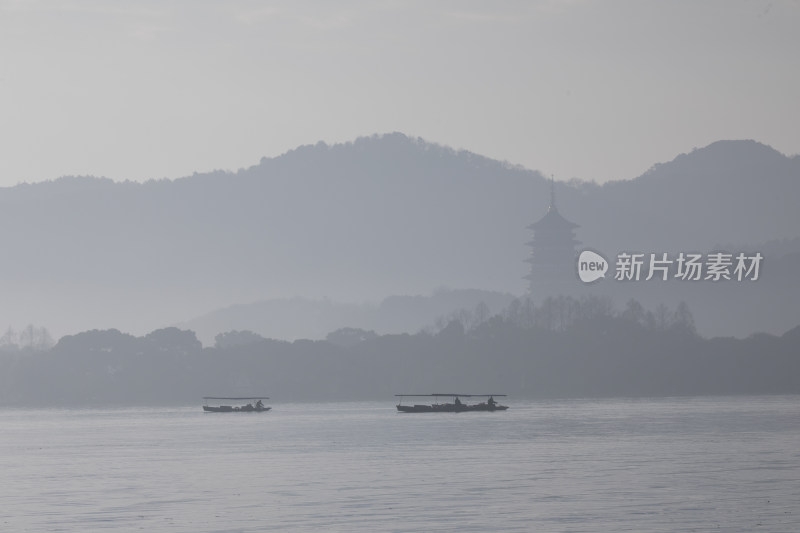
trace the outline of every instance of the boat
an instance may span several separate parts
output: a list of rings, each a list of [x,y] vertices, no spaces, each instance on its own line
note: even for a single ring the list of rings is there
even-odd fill
[[[508,406],[498,404],[494,399],[495,396],[500,397],[507,396],[503,394],[485,394],[481,395],[446,393],[437,393],[433,394],[398,394],[394,396],[401,397],[396,407],[399,412],[411,413],[445,412],[500,411],[508,410]],[[429,404],[422,404],[402,405],[403,397],[432,397],[433,401]],[[487,398],[487,400],[479,403],[469,404],[462,402],[460,398]],[[440,403],[440,398],[452,398],[451,402]]]
[[[204,412],[266,412],[272,408],[268,406],[264,406],[263,401],[269,399],[268,397],[253,396],[249,397],[216,397],[209,396],[203,397],[204,403],[203,408]],[[249,402],[241,406],[229,405],[226,403],[241,402],[245,401]],[[217,405],[209,405],[210,402]]]

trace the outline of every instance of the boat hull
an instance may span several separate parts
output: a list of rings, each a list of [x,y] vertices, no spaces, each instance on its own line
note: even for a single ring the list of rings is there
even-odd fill
[[[244,407],[222,406],[215,407],[213,406],[203,406],[204,412],[216,412],[220,413],[235,412],[265,412],[269,411],[272,407],[262,407],[258,408],[254,407],[250,408]]]
[[[462,412],[485,411],[491,412],[496,411],[503,411],[508,409],[508,406],[498,405],[491,405],[483,403],[482,404],[470,405],[463,404],[459,405],[455,404],[440,404],[426,405],[422,404],[412,405],[396,405],[398,412],[411,413],[446,412]]]

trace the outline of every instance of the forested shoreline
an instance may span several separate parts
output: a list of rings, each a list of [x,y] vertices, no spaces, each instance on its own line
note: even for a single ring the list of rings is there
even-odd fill
[[[1,348],[0,358],[0,404],[7,406],[63,406],[191,404],[205,395],[265,394],[278,401],[390,400],[397,393],[463,392],[468,393],[501,393],[528,398],[800,393],[800,325],[781,336],[758,334],[745,338],[702,338],[695,332],[690,311],[684,306],[647,311],[634,301],[618,312],[603,298],[550,298],[537,307],[528,300],[516,300],[503,312],[489,317],[481,307],[442,318],[437,325],[415,334],[383,335],[350,327],[331,333],[326,340],[300,340],[292,342],[264,338],[247,331],[232,331],[218,335],[214,347],[203,347],[192,331],[166,327],[139,338],[116,330],[95,330],[63,337],[48,350]]]

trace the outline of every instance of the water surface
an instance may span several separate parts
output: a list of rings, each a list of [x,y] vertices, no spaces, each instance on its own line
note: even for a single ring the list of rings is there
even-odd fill
[[[199,407],[104,409],[5,409],[0,414],[0,531],[140,531],[223,532],[291,531],[563,531],[567,532],[666,531],[800,531],[800,396],[631,400],[506,401],[512,408],[505,412],[400,414],[391,403],[272,404],[269,413],[204,414]]]

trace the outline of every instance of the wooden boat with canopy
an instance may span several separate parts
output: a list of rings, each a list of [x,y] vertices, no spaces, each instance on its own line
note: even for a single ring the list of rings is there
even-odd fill
[[[264,405],[262,401],[270,398],[266,397],[255,396],[245,397],[216,397],[209,396],[203,397],[204,403],[203,408],[204,412],[264,412],[268,411],[272,408]],[[239,402],[247,402],[246,404],[240,405],[232,405]]]
[[[498,411],[508,410],[508,406],[498,404],[493,397],[504,397],[507,395],[501,394],[486,394],[480,395],[448,393],[437,393],[435,394],[400,394],[394,395],[400,398],[399,402],[396,407],[399,412],[411,413],[445,412]],[[430,404],[421,404],[403,405],[403,397],[425,397],[434,398]],[[487,398],[487,400],[479,403],[469,404],[462,402],[460,398]],[[453,400],[450,402],[440,402],[440,398],[448,398]]]

